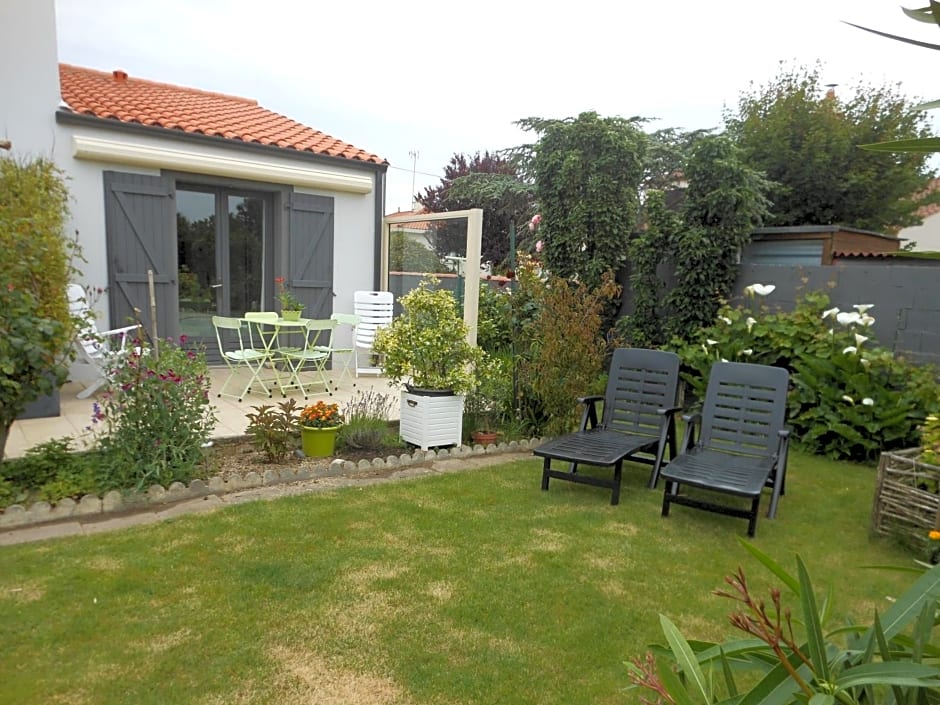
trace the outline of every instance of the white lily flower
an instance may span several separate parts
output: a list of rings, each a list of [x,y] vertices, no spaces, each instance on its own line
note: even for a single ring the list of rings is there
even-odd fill
[[[860,334],[856,333],[854,337],[855,337],[856,343],[860,347],[864,342],[868,340],[869,338]]]
[[[825,319],[831,316],[837,315],[841,310],[837,307],[833,307],[826,310],[822,313],[822,319]]]
[[[869,315],[865,314],[861,316],[859,322],[863,325],[867,326],[871,326],[875,322],[875,318]]]
[[[732,325],[732,320],[728,317],[724,316],[720,316],[719,319],[728,325]]]
[[[756,323],[758,321],[752,317],[748,317],[745,322],[746,322],[748,332],[750,332],[752,328]]]
[[[863,398],[861,403],[866,406],[874,406],[874,401],[873,399],[869,397],[864,397],[866,398]]]
[[[843,354],[853,354],[857,353],[857,347],[853,346],[849,346],[842,350]]]
[[[849,403],[853,404],[855,403],[853,398],[847,395],[842,395],[841,399]]]
[[[745,356],[749,356],[753,354],[753,350],[749,348],[741,351],[741,354]]]
[[[864,366],[862,367],[868,368],[871,364],[870,360],[869,360],[865,358],[860,358],[860,363]]]
[[[772,284],[765,285],[761,284],[752,285],[754,293],[761,296],[766,296],[770,294],[775,290],[776,286]]]
[[[828,331],[828,332],[830,336],[834,336],[834,329],[832,328],[831,327]]]
[[[713,346],[718,344],[718,341],[710,339],[707,339],[706,342],[709,346]]]
[[[854,323],[858,323],[862,320],[860,314],[856,312],[841,312],[836,315],[836,320],[843,325],[848,325]]]
[[[852,306],[861,314],[865,314],[867,310],[868,310],[874,306],[873,304],[857,304]]]

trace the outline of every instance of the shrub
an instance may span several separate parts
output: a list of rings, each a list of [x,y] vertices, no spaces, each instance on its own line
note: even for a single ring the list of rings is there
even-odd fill
[[[388,424],[396,401],[388,394],[375,391],[371,389],[367,391],[358,390],[353,397],[344,405],[342,414],[346,421],[339,431],[338,440],[340,447],[357,450],[379,450],[390,445],[396,445],[398,440]]]
[[[8,460],[0,464],[0,507],[34,498],[54,503],[66,497],[76,498],[89,493],[100,492],[98,471],[101,461],[100,454],[93,452],[76,452],[72,445],[75,440],[66,436],[38,444],[29,449],[23,457]]]
[[[619,294],[619,288],[610,275],[604,277],[602,285],[596,288],[552,276],[544,280],[524,260],[519,269],[519,286],[512,295],[514,345],[517,362],[516,399],[521,416],[533,434],[559,434],[573,429],[578,419],[578,398],[603,389],[603,374],[608,347],[605,333],[602,329],[603,308]]]
[[[752,307],[752,299],[737,307],[723,306],[714,324],[703,329],[687,343],[675,339],[671,345],[683,359],[683,378],[693,396],[702,397],[712,363],[720,359],[786,367],[791,373],[792,388],[789,397],[789,421],[797,441],[809,451],[837,459],[872,460],[883,450],[917,445],[923,419],[940,405],[940,392],[931,367],[917,366],[871,343],[867,334],[874,319],[868,312],[869,305],[856,305],[854,311],[844,312],[829,306],[829,298],[824,292],[810,292],[801,297],[792,312],[771,312],[764,302]],[[747,288],[753,298],[774,289],[757,284]]]
[[[797,556],[798,576],[790,575],[767,555],[746,544],[747,549],[775,574],[798,601],[797,618],[792,617],[779,588],[771,589],[769,603],[753,594],[742,569],[725,579],[730,589],[715,593],[740,603],[740,609],[730,615],[731,624],[748,637],[723,643],[689,642],[665,615],[659,617],[669,648],[659,648],[659,660],[651,651],[643,658],[635,658],[629,665],[631,682],[656,694],[660,702],[809,703],[813,705],[855,705],[863,703],[935,703],[940,681],[940,668],[936,666],[940,646],[932,636],[938,620],[937,586],[940,581],[940,565],[927,571],[881,615],[876,610],[871,624],[840,625],[833,631],[824,633],[824,618],[831,610],[830,599],[818,606],[814,586],[802,560]]]
[[[294,399],[288,399],[279,404],[277,408],[270,405],[252,406],[253,412],[246,415],[249,421],[246,432],[251,438],[253,445],[264,453],[267,462],[276,463],[282,462],[298,445],[298,427],[297,404]]]
[[[109,372],[111,384],[100,405],[95,407],[94,424],[101,429],[98,444],[106,459],[102,484],[105,488],[136,489],[155,482],[165,486],[175,481],[185,482],[194,477],[215,420],[214,413],[208,399],[209,381],[206,359],[202,351],[185,350],[168,340],[160,346],[159,356],[147,348],[139,348],[113,363]]]
[[[73,323],[65,290],[73,273],[72,258],[78,255],[76,244],[65,236],[64,227],[68,212],[68,193],[61,173],[52,162],[41,159],[23,162],[4,156],[0,161],[0,250],[7,255],[0,260],[0,459],[2,459],[8,433],[13,422],[29,402],[58,388],[66,377],[72,352]]]
[[[373,352],[383,356],[383,370],[386,376],[395,383],[407,382],[417,388],[447,390],[460,394],[470,391],[474,383],[473,368],[480,362],[481,352],[466,340],[468,331],[452,293],[444,289],[435,289],[437,279],[429,276],[400,300],[404,312],[387,327],[381,328],[376,334]]]

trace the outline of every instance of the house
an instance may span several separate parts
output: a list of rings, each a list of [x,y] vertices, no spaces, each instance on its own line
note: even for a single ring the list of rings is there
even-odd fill
[[[239,316],[247,310],[275,310],[275,277],[283,277],[313,318],[328,317],[333,311],[352,311],[353,291],[378,288],[387,162],[378,156],[258,105],[255,100],[160,82],[119,69],[104,71],[58,63],[56,44],[54,0],[15,0],[0,7],[0,140],[8,140],[13,156],[52,158],[67,176],[72,200],[70,231],[76,232],[86,262],[81,263],[83,285],[107,286],[107,293],[98,304],[101,327],[116,327],[135,315],[151,330],[150,278],[153,285],[158,336],[175,338],[183,334],[214,347],[212,314]]]
[[[913,250],[919,252],[940,252],[940,203],[933,203],[922,207],[918,210],[918,214],[923,220],[923,224],[906,228],[900,231],[899,236],[913,243]],[[927,189],[928,193],[940,190],[940,177],[931,181]]]

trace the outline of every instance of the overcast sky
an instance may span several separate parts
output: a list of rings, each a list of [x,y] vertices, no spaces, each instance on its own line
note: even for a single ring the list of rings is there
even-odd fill
[[[822,64],[824,81],[846,91],[860,80],[873,85],[893,84],[912,99],[940,99],[940,85],[935,85],[937,53],[878,37],[848,26],[846,21],[931,42],[940,42],[938,28],[908,20],[896,3],[879,0],[789,0],[782,2],[675,0],[580,0],[576,2],[373,0],[308,1],[268,0],[56,0],[59,61],[106,71],[122,68],[132,76],[253,98],[265,107],[388,159],[387,212],[410,209],[412,192],[439,183],[444,165],[455,152],[493,151],[533,140],[512,123],[526,117],[565,118],[591,109],[605,116],[656,118],[647,128],[722,128],[722,111],[752,85],[765,85],[786,66]],[[910,0],[909,7],[924,6],[924,0]]]

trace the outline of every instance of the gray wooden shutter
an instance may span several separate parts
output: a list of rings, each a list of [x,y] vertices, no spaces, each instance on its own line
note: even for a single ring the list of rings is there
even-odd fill
[[[334,199],[330,197],[293,193],[290,200],[290,241],[289,260],[290,286],[305,305],[305,318],[328,318],[332,312],[334,235]]]
[[[135,318],[135,308],[140,310],[139,316],[149,334],[152,328],[148,281],[148,270],[153,270],[159,338],[176,337],[178,329],[178,308],[176,280],[176,253],[174,189],[172,182],[161,177],[106,171],[104,175],[106,237],[107,241],[111,322],[113,326],[125,325],[127,320]]]

